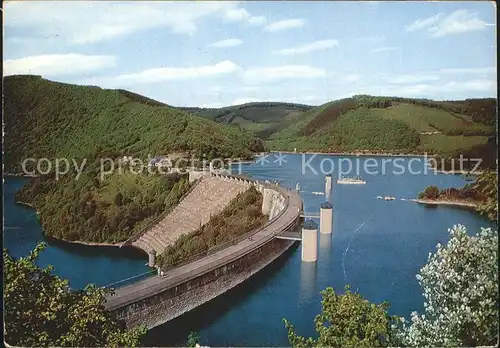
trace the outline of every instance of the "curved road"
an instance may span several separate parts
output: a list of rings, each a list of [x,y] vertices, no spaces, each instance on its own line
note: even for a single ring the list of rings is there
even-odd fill
[[[276,185],[264,185],[265,187],[277,190],[287,198],[287,203],[284,210],[277,216],[267,224],[253,234],[251,240],[247,238],[234,245],[228,247],[222,250],[190,263],[168,271],[164,277],[155,276],[133,284],[116,289],[113,296],[108,297],[105,305],[107,309],[112,310],[149,297],[161,292],[167,289],[183,283],[230,262],[258,248],[266,243],[277,235],[285,231],[299,219],[302,206],[302,202],[298,193]]]

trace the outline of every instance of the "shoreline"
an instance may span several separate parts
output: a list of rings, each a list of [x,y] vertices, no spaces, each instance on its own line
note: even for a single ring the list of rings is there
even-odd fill
[[[36,211],[36,212],[38,216],[39,212],[32,204],[20,201],[16,201],[13,203],[17,204],[30,208]]]
[[[230,165],[237,165],[252,164],[256,162],[255,160],[251,160],[246,161],[244,161],[232,162],[227,163]]]
[[[31,178],[35,178],[39,176],[35,174],[31,174],[19,173],[4,173],[3,176],[6,177],[16,177]]]
[[[122,243],[112,244],[114,243],[104,243],[90,242],[74,241],[70,241],[52,236],[47,236],[47,237],[58,241],[59,242],[73,244],[79,245],[90,246],[115,247],[120,248]]]
[[[433,158],[435,155],[423,154],[409,154],[381,153],[357,152],[329,152],[307,151],[296,151],[298,152],[290,151],[286,151],[272,150],[267,153],[278,152],[288,154],[312,154],[319,155],[342,156],[349,156],[372,157],[421,157],[426,158],[424,157]]]
[[[52,239],[58,242],[66,243],[71,244],[75,244],[89,246],[95,246],[112,247],[116,247],[120,248],[122,243],[103,243],[91,242],[75,241],[71,241],[53,236],[51,235],[47,235],[43,229],[42,227],[42,231],[44,238]],[[33,209],[36,213],[39,217],[39,212],[32,204],[20,201],[15,201],[15,204],[23,205],[24,206]]]
[[[408,199],[408,202],[409,201],[420,204],[441,205],[461,206],[462,207],[476,208],[480,203],[479,202],[463,201],[442,200],[442,199],[438,200],[420,199]]]
[[[442,174],[465,175],[479,175],[484,173],[484,171],[475,171],[455,170],[443,170],[428,166],[430,167],[428,168],[434,171],[434,172]]]

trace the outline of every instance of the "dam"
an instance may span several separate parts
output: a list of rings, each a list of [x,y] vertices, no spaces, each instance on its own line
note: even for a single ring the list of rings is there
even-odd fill
[[[192,262],[168,270],[163,277],[153,277],[116,289],[113,295],[107,297],[106,308],[112,311],[130,327],[145,325],[150,329],[167,322],[211,300],[243,282],[276,259],[293,246],[297,240],[277,238],[284,233],[297,230],[301,221],[302,201],[297,192],[272,184],[265,184],[242,177],[222,174],[190,172],[190,179],[194,186],[186,197],[168,214],[148,231],[126,242],[127,244],[141,249],[150,254],[163,252],[168,245],[172,245],[181,235],[195,230],[208,221],[210,216],[219,212],[240,192],[244,191],[253,185],[263,195],[262,212],[270,218],[265,225],[238,238],[222,249],[210,251],[207,255]]]

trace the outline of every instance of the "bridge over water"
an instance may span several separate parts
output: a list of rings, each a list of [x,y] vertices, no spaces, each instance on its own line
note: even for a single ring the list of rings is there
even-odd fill
[[[284,239],[279,237],[290,231],[296,231],[300,222],[302,213],[302,201],[297,192],[275,185],[265,185],[255,182],[256,188],[262,192],[266,189],[274,192],[274,198],[284,199],[284,207],[267,224],[245,236],[236,243],[192,262],[170,270],[162,277],[154,276],[130,285],[124,286],[115,290],[115,295],[107,297],[106,308],[116,313],[118,317],[124,319],[129,327],[144,323],[149,328],[160,325],[210,300],[232,288],[247,279],[288,250],[298,239]]]

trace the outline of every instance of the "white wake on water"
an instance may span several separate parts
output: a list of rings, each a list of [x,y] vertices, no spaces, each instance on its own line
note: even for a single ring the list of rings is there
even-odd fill
[[[369,218],[359,225],[358,226],[354,231],[343,254],[341,263],[343,271],[344,276],[344,280],[346,280],[347,279],[345,267],[345,256],[346,256],[349,249],[352,241],[356,233],[369,221],[374,217],[375,213],[369,217]]]

